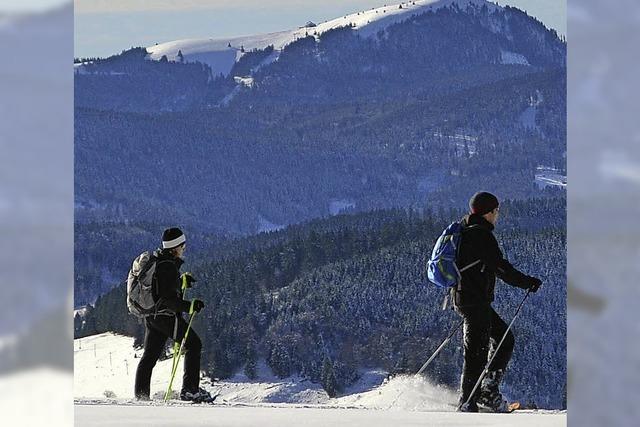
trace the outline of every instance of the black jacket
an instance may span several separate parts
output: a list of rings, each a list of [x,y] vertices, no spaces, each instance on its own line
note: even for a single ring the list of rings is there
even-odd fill
[[[519,288],[528,289],[535,279],[515,269],[503,256],[493,232],[494,226],[480,215],[471,214],[462,218],[463,232],[457,258],[457,265],[461,269],[480,259],[480,263],[462,272],[461,289],[451,288],[453,301],[456,306],[466,306],[484,304],[490,304],[494,299],[494,292],[496,276],[508,284]]]
[[[167,309],[175,313],[186,312],[190,310],[190,302],[183,300],[180,276],[180,268],[183,264],[183,260],[172,255],[170,251],[158,249],[153,255],[156,259],[156,266],[153,291],[154,298],[158,304],[158,311],[166,311]]]

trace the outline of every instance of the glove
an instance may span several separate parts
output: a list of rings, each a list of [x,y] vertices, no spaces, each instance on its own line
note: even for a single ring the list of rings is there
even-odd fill
[[[528,288],[530,292],[534,293],[537,292],[537,291],[542,284],[542,281],[539,279],[534,277],[530,277],[530,283]]]
[[[181,283],[185,283],[186,281],[186,288],[192,288],[193,284],[197,281],[192,275],[190,272],[185,272],[180,276],[181,282]]]
[[[193,303],[193,307],[195,312],[200,312],[205,306],[204,302],[198,299],[195,299]]]

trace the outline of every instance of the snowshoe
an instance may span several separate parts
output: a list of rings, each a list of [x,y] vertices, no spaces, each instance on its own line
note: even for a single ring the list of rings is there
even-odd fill
[[[507,412],[509,412],[509,413],[519,409],[523,409],[520,403],[520,402],[515,401],[517,402],[513,402],[508,405],[508,409]]]
[[[195,392],[191,392],[186,390],[182,390],[180,394],[180,400],[185,401],[189,401],[193,403],[213,403],[218,395],[213,396],[208,392],[202,388],[200,388]]]

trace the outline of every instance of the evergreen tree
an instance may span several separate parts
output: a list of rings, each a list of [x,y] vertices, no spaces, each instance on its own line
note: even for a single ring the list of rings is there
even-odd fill
[[[251,380],[257,379],[257,358],[256,345],[255,341],[252,337],[248,342],[247,346],[245,359],[246,361],[244,371],[245,375]]]
[[[327,355],[325,356],[323,361],[321,377],[321,382],[323,389],[327,392],[328,396],[332,398],[337,396],[338,390],[338,386],[334,370],[333,364]]]

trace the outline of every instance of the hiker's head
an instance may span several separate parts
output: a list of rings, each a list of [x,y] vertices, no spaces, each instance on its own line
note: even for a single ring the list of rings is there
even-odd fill
[[[186,248],[186,238],[184,234],[180,229],[176,227],[166,229],[163,233],[162,240],[162,245],[163,249],[171,252],[175,256],[181,258]]]
[[[496,196],[488,192],[478,192],[473,195],[469,202],[470,213],[482,216],[491,223],[495,225],[499,215],[499,202]]]

